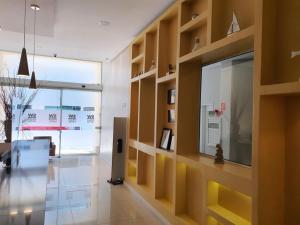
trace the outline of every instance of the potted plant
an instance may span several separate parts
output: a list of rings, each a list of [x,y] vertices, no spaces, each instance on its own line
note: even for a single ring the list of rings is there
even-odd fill
[[[34,99],[37,93],[37,90],[31,91],[27,88],[25,84],[24,79],[17,78],[16,76],[10,78],[8,70],[6,74],[2,74],[1,77],[2,80],[0,90],[0,111],[2,112],[1,119],[1,135],[3,140],[5,136],[4,143],[11,143],[12,135],[12,123],[13,119],[15,119],[19,125],[22,123],[21,118],[22,116],[29,107],[28,107]],[[18,107],[21,111],[19,115],[20,118],[14,118],[13,111],[14,107]],[[19,99],[19,106],[13,106],[14,99]],[[20,128],[17,130],[20,131]]]

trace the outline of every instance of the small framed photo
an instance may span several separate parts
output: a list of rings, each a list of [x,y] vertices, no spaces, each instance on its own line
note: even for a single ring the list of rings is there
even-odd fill
[[[171,123],[175,123],[175,110],[174,109],[170,109],[169,111],[168,109],[168,122]]]
[[[172,134],[171,139],[170,150],[173,151],[175,150],[175,136],[173,135]]]
[[[160,148],[167,150],[171,149],[170,148],[171,142],[171,136],[172,130],[170,129],[164,128],[162,134],[160,145]]]
[[[168,91],[168,104],[175,104],[176,96],[176,90],[175,89],[171,89],[169,90]]]

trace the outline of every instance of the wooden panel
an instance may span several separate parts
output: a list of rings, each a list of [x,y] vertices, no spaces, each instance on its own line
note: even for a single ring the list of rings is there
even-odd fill
[[[300,187],[300,141],[298,140],[300,131],[300,96],[295,96],[293,97],[289,97],[286,99],[287,103],[286,132],[286,147],[285,151],[286,155],[285,176],[286,186],[285,191],[286,195],[285,204],[285,225],[296,225],[300,224]]]
[[[154,184],[154,157],[150,155],[144,153],[140,151],[138,153],[138,168],[137,183],[142,186],[145,190],[152,193],[153,192]]]
[[[176,67],[177,61],[177,51],[178,47],[177,47],[178,25],[178,18],[177,14],[171,18],[166,20],[162,20],[160,23],[159,30],[159,54],[158,58],[159,62],[158,69],[158,77],[160,77],[165,76],[168,71],[168,65],[171,64]]]
[[[151,77],[151,78],[141,80],[140,101],[140,107],[139,134],[139,140],[144,143],[146,143],[153,146],[154,144],[154,135],[155,113],[155,100],[156,84],[155,77]]]
[[[199,152],[198,141],[199,143],[199,111],[200,99],[201,77],[201,65],[198,63],[186,63],[180,65],[178,91],[177,90],[178,96],[177,131],[177,154],[186,154],[195,153]]]
[[[157,49],[158,45],[157,30],[147,33],[146,34],[146,45],[145,66],[145,70],[146,72],[149,71],[152,65],[152,61],[154,60],[156,66],[157,64]]]
[[[286,106],[284,97],[264,97],[261,99],[260,112],[260,132],[258,158],[258,188],[259,186],[258,195],[258,203],[257,207],[258,217],[258,224],[284,225],[284,200],[285,186],[285,175],[284,171],[285,165],[285,131],[286,125],[285,121],[286,115]]]
[[[262,46],[263,50],[262,67],[262,85],[268,84],[294,82],[298,81],[300,77],[299,73],[300,67],[300,57],[291,58],[291,51],[300,51],[300,29],[298,29],[300,25],[300,17],[299,12],[300,8],[300,4],[298,0],[289,0],[282,4],[282,1],[276,0],[277,1],[268,0],[264,0],[263,23],[263,42]]]
[[[181,26],[185,24],[190,21],[191,21],[193,12],[194,13],[196,13],[200,15],[206,12],[207,10],[207,4],[208,0],[190,0],[186,1],[183,1],[182,5],[181,18]]]
[[[163,199],[170,203],[170,204],[174,203],[174,174],[174,163],[172,159],[168,158],[163,155],[157,154],[156,157],[156,181],[155,188],[156,192],[155,193],[155,197],[158,199]]]
[[[156,136],[156,147],[159,148],[162,134],[163,128],[167,128],[172,129],[172,133],[176,136],[176,128],[175,124],[169,123],[168,122],[168,109],[175,109],[175,104],[171,105],[170,106],[167,102],[168,96],[168,90],[175,89],[176,89],[176,80],[171,80],[171,81],[164,83],[158,84],[157,101],[157,115]]]
[[[139,99],[139,82],[136,82],[131,84],[131,89],[130,108],[130,138],[135,140],[137,139],[138,125],[138,117]]]
[[[187,187],[186,178],[187,172],[187,168],[186,164],[182,163],[177,163],[176,166],[176,194],[175,203],[176,201],[175,208],[175,214],[177,215],[184,214],[186,210],[186,201],[187,197],[185,193],[186,193]]]
[[[227,32],[230,26],[232,19],[233,11],[236,15],[241,29],[249,27],[254,24],[254,0],[247,0],[243,1],[237,0],[213,0],[212,9],[212,42],[219,40],[227,36]]]
[[[180,43],[181,41],[180,50],[180,56],[183,56],[187,54],[192,52],[194,46],[195,40],[195,38],[199,38],[200,42],[199,45],[199,49],[207,44],[207,27],[206,23],[204,24],[198,28],[192,30],[188,32],[181,33]]]

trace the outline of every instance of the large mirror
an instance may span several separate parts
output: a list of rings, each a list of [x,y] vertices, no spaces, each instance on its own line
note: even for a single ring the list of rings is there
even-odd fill
[[[201,97],[200,134],[200,152],[206,154],[215,156],[216,150],[216,145],[220,144],[223,150],[224,159],[246,165],[251,165],[252,153],[252,120],[253,98],[253,52],[245,54],[208,65],[202,67]]]

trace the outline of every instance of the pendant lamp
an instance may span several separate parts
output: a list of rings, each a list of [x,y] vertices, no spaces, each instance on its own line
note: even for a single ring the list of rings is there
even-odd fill
[[[35,56],[36,46],[35,42],[36,38],[36,12],[41,9],[40,8],[38,5],[34,4],[32,4],[31,7],[32,10],[34,10],[34,43],[33,60],[33,65],[32,69],[33,68],[30,84],[29,88],[32,89],[37,89],[36,83],[35,70],[34,72],[35,68]]]
[[[27,54],[25,46],[26,42],[25,38],[26,32],[26,13],[27,1],[25,0],[24,17],[24,45],[21,54],[20,62],[19,64],[18,75],[22,75],[29,76],[28,62],[27,58]]]

